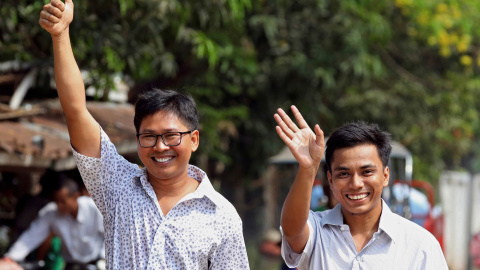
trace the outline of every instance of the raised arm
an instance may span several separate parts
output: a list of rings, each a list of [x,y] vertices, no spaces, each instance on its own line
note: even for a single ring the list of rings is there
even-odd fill
[[[282,109],[278,109],[278,113],[273,116],[278,124],[276,130],[281,139],[283,140],[298,162],[300,166],[293,184],[288,194],[282,209],[281,222],[284,236],[293,251],[301,254],[307,242],[309,234],[309,229],[307,225],[311,195],[314,179],[320,164],[323,155],[324,145],[324,137],[323,132],[318,125],[315,125],[315,134],[310,128],[296,107],[292,106],[292,111],[298,124],[298,127]]]
[[[69,31],[69,26],[73,19],[74,9],[74,5],[72,0],[65,0],[65,4],[60,0],[51,0],[50,3],[44,6],[40,14],[39,24],[51,34],[53,43],[55,79],[59,97],[64,113],[66,119],[71,142],[76,151],[84,155],[92,157],[100,157],[100,130],[98,124],[88,111],[86,107],[86,103],[85,88],[80,71],[75,60],[70,42]]]

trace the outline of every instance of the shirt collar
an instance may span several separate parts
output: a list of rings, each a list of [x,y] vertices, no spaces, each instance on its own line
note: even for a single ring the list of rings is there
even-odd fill
[[[197,198],[206,197],[212,201],[215,205],[220,206],[221,204],[221,199],[219,198],[220,194],[214,189],[208,177],[204,171],[197,167],[189,164],[188,169],[188,175],[196,180],[200,182],[200,183],[195,192],[192,195],[194,196],[191,198]]]
[[[190,199],[206,197],[212,201],[215,205],[220,206],[221,204],[221,198],[219,198],[220,194],[214,189],[208,177],[204,171],[197,167],[189,164],[188,167],[188,173],[187,171],[188,176],[196,180],[200,183],[196,190],[192,193],[188,195],[188,199]],[[139,176],[140,182],[144,189],[147,189],[148,185],[151,189],[151,185],[148,181],[148,176],[146,168],[143,168]],[[152,196],[155,198],[153,190]]]
[[[398,233],[398,228],[395,215],[390,209],[382,198],[382,212],[380,218],[379,226],[379,230],[383,231],[391,238],[393,242],[396,242]],[[343,215],[341,209],[341,205],[339,202],[335,207],[328,212],[321,220],[321,225],[322,227],[327,224],[340,226],[344,224],[343,219]]]
[[[337,225],[339,226],[343,224],[343,215],[341,211],[341,205],[339,202],[333,209],[329,210],[329,211],[325,216],[325,217],[321,219],[321,223],[322,227],[327,224],[333,225]]]
[[[382,200],[382,213],[380,218],[379,229],[383,231],[391,238],[394,243],[398,240],[398,236],[400,229],[399,227],[398,229],[397,215],[391,211],[389,207],[383,199]]]

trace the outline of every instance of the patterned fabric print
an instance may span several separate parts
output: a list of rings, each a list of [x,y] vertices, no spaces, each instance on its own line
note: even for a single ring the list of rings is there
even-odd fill
[[[242,222],[232,204],[214,190],[206,174],[196,166],[188,165],[188,175],[201,183],[196,191],[183,197],[164,217],[152,187],[148,181],[147,172],[120,156],[106,134],[101,130],[101,159],[83,156],[74,150],[74,156],[86,187],[100,210],[104,216],[107,269],[235,269],[249,269],[248,261],[242,231]]]

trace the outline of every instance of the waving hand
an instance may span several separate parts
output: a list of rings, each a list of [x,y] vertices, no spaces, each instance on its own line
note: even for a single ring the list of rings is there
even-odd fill
[[[313,167],[318,168],[322,158],[324,149],[324,135],[318,124],[314,126],[315,134],[308,125],[297,108],[292,105],[291,109],[298,124],[298,127],[282,109],[278,109],[278,113],[273,116],[278,124],[276,130],[281,139],[283,140],[294,156],[302,168],[309,168]]]

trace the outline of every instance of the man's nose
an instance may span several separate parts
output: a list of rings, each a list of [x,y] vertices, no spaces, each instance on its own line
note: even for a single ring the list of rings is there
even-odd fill
[[[351,179],[350,184],[352,188],[362,188],[364,185],[363,178],[362,176],[357,174],[358,173],[354,173]]]
[[[166,150],[170,148],[170,146],[166,146],[162,138],[160,136],[157,138],[157,142],[155,146],[154,145],[154,150],[161,152],[162,151]]]

